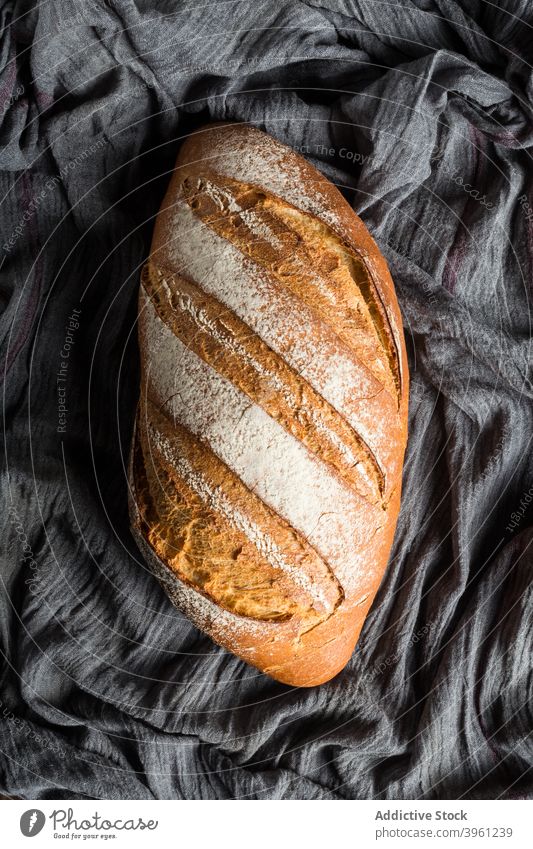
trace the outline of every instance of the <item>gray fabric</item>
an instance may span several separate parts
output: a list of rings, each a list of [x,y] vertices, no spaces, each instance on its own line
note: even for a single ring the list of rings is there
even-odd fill
[[[531,566],[533,479],[530,442],[533,425],[530,312],[533,266],[531,4],[441,0],[409,2],[218,2],[205,4],[138,0],[27,2],[1,4],[0,143],[2,245],[0,346],[5,438],[1,647],[6,659],[1,676],[0,733],[2,793],[38,798],[482,798],[531,796]],[[144,565],[128,531],[125,467],[139,383],[135,323],[139,269],[148,251],[153,221],[182,137],[207,120],[249,121],[305,153],[343,191],[371,229],[390,264],[404,317],[411,369],[410,426],[402,508],[391,563],[354,655],[346,670],[326,686],[305,691],[276,684],[215,646],[174,610]],[[59,387],[66,412],[59,419]]]

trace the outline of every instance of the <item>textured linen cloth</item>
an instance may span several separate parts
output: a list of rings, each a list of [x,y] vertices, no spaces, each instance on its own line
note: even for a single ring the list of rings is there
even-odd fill
[[[533,515],[531,321],[533,270],[533,10],[527,0],[496,4],[466,0],[194,2],[23,0],[1,3],[0,88],[1,269],[0,372],[2,383],[2,577],[0,731],[0,792],[31,798],[515,798],[532,796],[532,523]],[[175,610],[146,568],[128,530],[126,468],[139,383],[135,318],[140,268],[148,253],[153,223],[183,136],[209,120],[252,123],[299,150],[336,183],[367,224],[389,262],[403,315],[411,370],[409,438],[401,513],[389,567],[350,664],[332,682],[301,691],[272,681],[213,644]]]

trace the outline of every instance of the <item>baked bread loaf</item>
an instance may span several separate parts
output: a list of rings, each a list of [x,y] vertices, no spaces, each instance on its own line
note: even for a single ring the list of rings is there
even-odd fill
[[[130,462],[130,512],[133,533],[143,554],[175,605],[216,642],[277,680],[296,686],[315,686],[333,677],[347,664],[386,567],[398,513],[407,424],[408,374],[400,314],[388,268],[366,228],[335,187],[299,155],[261,131],[242,125],[217,124],[204,127],[184,143],[155,227],[150,258],[142,273],[139,312],[142,384]]]

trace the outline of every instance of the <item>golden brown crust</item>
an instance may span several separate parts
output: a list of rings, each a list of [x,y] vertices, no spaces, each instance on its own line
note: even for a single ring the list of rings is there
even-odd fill
[[[347,663],[385,570],[399,508],[403,454],[406,441],[408,374],[399,310],[387,266],[363,224],[332,184],[294,152],[254,128],[224,124],[205,127],[184,143],[155,228],[151,258],[143,274],[140,320],[142,395],[130,468],[132,528],[141,549],[175,604],[216,641],[278,680],[297,686],[313,686],[331,678]],[[278,491],[285,462],[287,493]]]

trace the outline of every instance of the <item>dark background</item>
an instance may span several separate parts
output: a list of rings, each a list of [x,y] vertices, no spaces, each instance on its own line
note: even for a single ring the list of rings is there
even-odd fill
[[[0,82],[1,255],[0,280],[0,378],[2,382],[2,614],[1,619],[0,792],[32,798],[515,798],[532,796],[531,602],[533,473],[530,447],[533,422],[530,313],[533,277],[532,117],[533,10],[530,3],[426,0],[415,2],[178,2],[45,0],[1,3]],[[309,159],[340,187],[371,230],[390,265],[403,313],[411,368],[410,429],[402,507],[391,562],[353,658],[342,674],[325,686],[303,691],[277,684],[217,647],[174,609],[145,567],[128,531],[125,468],[138,390],[138,358],[135,323],[139,270],[148,252],[154,219],[183,136],[208,120],[251,122],[292,146],[307,146]],[[66,367],[64,432],[58,432],[58,378],[68,318],[81,309]]]

